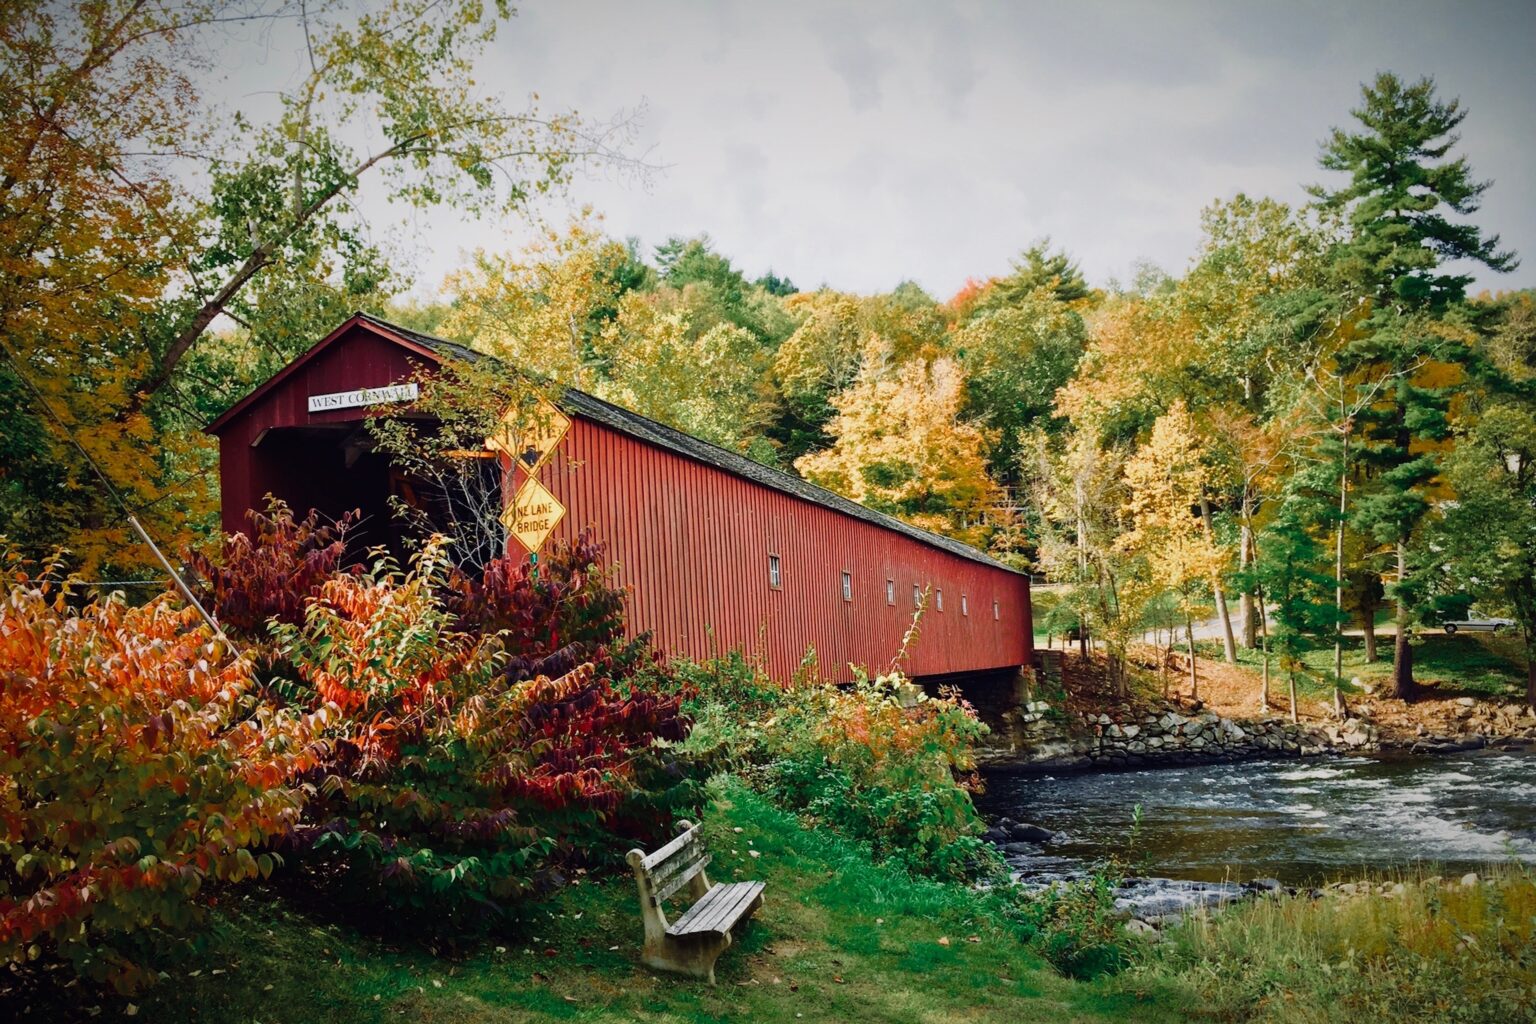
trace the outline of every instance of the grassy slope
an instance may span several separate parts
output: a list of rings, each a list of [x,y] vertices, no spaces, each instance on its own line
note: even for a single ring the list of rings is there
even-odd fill
[[[1438,696],[1470,696],[1484,698],[1517,699],[1524,691],[1525,665],[1520,640],[1512,637],[1495,637],[1489,634],[1460,634],[1452,636],[1428,631],[1414,650],[1415,676],[1420,685],[1432,684]],[[1377,661],[1367,664],[1364,660],[1363,639],[1357,635],[1344,637],[1343,677],[1378,683],[1390,680],[1392,663],[1392,635],[1384,634],[1378,637]],[[1333,647],[1329,645],[1308,651],[1302,658],[1313,675],[1299,680],[1303,692],[1316,695],[1332,691],[1321,681],[1333,668]],[[1239,664],[1256,669],[1262,666],[1262,653],[1239,647]],[[1202,641],[1196,644],[1203,658],[1214,660],[1221,658],[1220,642]],[[1286,683],[1277,661],[1272,662],[1272,678],[1279,687]]]
[[[639,924],[632,881],[616,878],[574,885],[534,913],[522,938],[496,938],[454,960],[393,946],[250,899],[220,918],[207,954],[173,969],[171,978],[143,1000],[138,1017],[152,1021],[362,1022],[408,1020],[436,1022],[585,1021],[959,1021],[1052,1022],[1183,1019],[1166,989],[1155,1006],[1133,987],[1080,984],[1062,978],[986,918],[984,897],[965,889],[917,881],[871,862],[863,851],[830,835],[808,831],[736,783],[719,784],[706,827],[715,857],[711,879],[759,878],[768,881],[765,906],[718,966],[719,987],[654,973],[636,964]]]
[[[1536,1020],[1536,879],[1523,867],[1494,868],[1491,879],[1472,885],[1427,880],[1417,872],[1407,872],[1402,885],[1379,884],[1390,892],[1370,898],[1312,900],[1302,897],[1262,901],[1220,914],[1193,916],[1121,982],[1146,984],[1153,979],[1200,988],[1203,1019],[1271,1024],[1353,1024],[1364,1021],[1500,1024]]]

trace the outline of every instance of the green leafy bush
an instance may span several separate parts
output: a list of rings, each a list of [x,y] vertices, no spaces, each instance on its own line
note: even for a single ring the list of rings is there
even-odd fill
[[[972,746],[987,730],[957,694],[929,698],[898,673],[873,679],[863,678],[848,687],[802,681],[788,687],[777,686],[738,653],[700,665],[679,665],[677,671],[698,693],[693,706],[699,723],[689,748],[744,770],[775,801],[845,835],[869,844],[878,857],[894,859],[915,872],[958,879],[997,869],[996,856],[980,836],[982,827],[970,795],[975,782]]]
[[[987,729],[958,697],[925,698],[897,674],[840,687],[810,687],[791,692],[783,710],[765,733],[775,756],[765,772],[769,791],[785,805],[805,811],[848,836],[868,842],[878,857],[894,859],[913,871],[954,879],[968,878],[995,859],[991,847],[980,838],[982,827],[969,792],[974,784],[972,746]]]
[[[1115,876],[1101,872],[1096,872],[1083,882],[1054,884],[1036,892],[1019,894],[1012,907],[1012,915],[1021,926],[1029,945],[1057,970],[1070,977],[1084,980],[1120,971],[1131,962],[1133,941],[1124,928],[1123,916],[1114,906]]]

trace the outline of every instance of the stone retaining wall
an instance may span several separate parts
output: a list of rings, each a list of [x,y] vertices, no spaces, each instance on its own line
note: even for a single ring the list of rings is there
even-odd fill
[[[1114,713],[1086,713],[1071,716],[1037,700],[1005,715],[1000,728],[994,728],[993,744],[980,755],[986,763],[1055,767],[1109,767],[1150,763],[1189,763],[1268,756],[1307,756],[1378,749],[1380,739],[1374,725],[1357,717],[1325,725],[1297,724],[1281,717],[1235,720],[1207,711],[1189,712],[1167,703],[1139,713],[1123,705]]]
[[[1170,706],[1118,721],[1107,714],[1083,715],[1084,732],[1073,742],[1073,751],[1085,764],[1114,763],[1135,764],[1158,760],[1192,761],[1212,759],[1233,759],[1270,755],[1312,756],[1327,753],[1374,749],[1378,743],[1375,727],[1355,717],[1337,725],[1313,726],[1275,717],[1257,720],[1232,720],[1207,711],[1185,714]]]

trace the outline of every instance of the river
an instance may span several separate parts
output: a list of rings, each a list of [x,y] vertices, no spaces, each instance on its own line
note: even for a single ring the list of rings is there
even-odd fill
[[[1036,824],[1058,833],[1056,841],[1012,849],[1007,857],[1025,883],[1077,876],[1111,855],[1118,855],[1136,875],[1205,882],[1275,879],[1288,886],[1303,886],[1415,865],[1429,865],[1444,873],[1475,871],[1515,858],[1536,864],[1536,754],[1481,751],[1449,756],[1269,760],[1098,773],[1049,775],[994,772],[979,803],[984,813]],[[1133,825],[1133,808],[1141,809],[1140,827]]]

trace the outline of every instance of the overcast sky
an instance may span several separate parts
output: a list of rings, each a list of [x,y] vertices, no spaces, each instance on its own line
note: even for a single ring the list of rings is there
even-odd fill
[[[1501,289],[1536,285],[1536,1],[1429,2],[985,3],[718,3],[576,0],[528,0],[488,54],[479,80],[517,105],[534,90],[548,108],[572,107],[598,118],[644,104],[638,147],[662,166],[647,186],[599,176],[578,180],[568,198],[602,212],[609,232],[654,245],[670,235],[708,232],[721,250],[752,276],[771,268],[800,285],[878,292],[910,278],[944,299],[970,278],[999,274],[1030,240],[1047,235],[1078,258],[1093,283],[1128,279],[1140,259],[1180,272],[1197,244],[1200,208],[1239,191],[1300,202],[1302,184],[1319,180],[1318,142],[1359,100],[1359,83],[1381,69],[1412,77],[1428,74],[1469,109],[1462,147],[1479,176],[1495,180],[1477,219],[1526,258],[1513,275],[1480,274],[1480,283]],[[421,284],[430,290],[472,247],[508,248],[527,237],[522,224],[456,222],[440,213],[404,217],[370,204],[375,232],[413,261]],[[237,105],[253,74],[280,73],[290,54],[233,60],[228,86]]]

